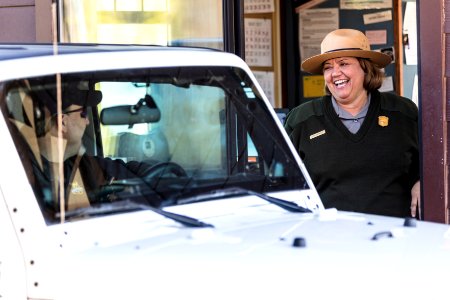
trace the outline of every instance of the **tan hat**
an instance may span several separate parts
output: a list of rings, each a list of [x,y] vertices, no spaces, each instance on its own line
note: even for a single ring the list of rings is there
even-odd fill
[[[322,67],[324,62],[330,59],[340,57],[350,57],[367,58],[379,67],[383,68],[391,62],[391,58],[390,56],[380,52],[370,50],[370,45],[367,37],[360,31],[352,29],[338,29],[331,32],[326,35],[321,44],[321,54],[313,56],[303,61],[301,66],[304,71],[314,74],[322,74],[323,72]]]

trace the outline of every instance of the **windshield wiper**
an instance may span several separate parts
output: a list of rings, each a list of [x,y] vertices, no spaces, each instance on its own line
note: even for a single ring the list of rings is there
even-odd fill
[[[293,202],[269,196],[265,194],[242,188],[238,187],[227,188],[214,190],[210,192],[199,194],[192,197],[188,197],[175,201],[178,204],[186,204],[205,201],[237,196],[256,196],[268,202],[278,206],[288,211],[293,212],[300,213],[313,212],[309,209],[301,206]]]
[[[173,220],[187,227],[214,227],[213,225],[206,223],[194,218],[170,212],[152,206],[147,204],[138,203],[133,201],[128,200],[124,200],[105,204],[105,203],[77,209],[71,211],[67,211],[65,214],[66,218],[82,217],[89,216],[112,214],[112,213],[129,212],[139,210],[150,210],[172,220]],[[60,214],[59,212],[55,214],[56,218],[60,218]]]

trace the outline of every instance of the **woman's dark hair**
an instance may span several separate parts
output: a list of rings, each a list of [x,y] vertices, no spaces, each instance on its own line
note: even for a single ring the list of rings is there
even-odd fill
[[[368,91],[368,92],[372,92],[379,89],[382,85],[385,75],[383,71],[379,67],[373,63],[369,59],[361,58],[356,58],[359,62],[359,63],[365,74],[363,85],[364,89]],[[327,95],[331,94],[327,86],[325,84],[325,90]]]

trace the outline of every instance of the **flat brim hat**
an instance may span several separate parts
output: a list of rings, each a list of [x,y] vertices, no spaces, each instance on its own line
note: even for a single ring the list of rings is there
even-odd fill
[[[313,56],[303,61],[301,65],[302,69],[307,72],[313,74],[323,74],[323,66],[324,62],[330,59],[341,57],[348,57],[365,58],[369,60],[380,68],[383,68],[391,63],[391,58],[389,55],[376,51],[371,50],[368,38],[360,31],[352,29],[338,29],[331,32],[326,35],[321,44],[321,54]]]

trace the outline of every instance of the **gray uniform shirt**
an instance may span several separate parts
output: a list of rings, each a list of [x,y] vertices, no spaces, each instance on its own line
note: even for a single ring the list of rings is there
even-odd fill
[[[334,97],[332,95],[332,104],[335,111],[338,116],[343,123],[348,129],[353,134],[357,133],[361,126],[367,114],[370,103],[370,94],[369,94],[367,103],[365,105],[362,109],[358,114],[354,116],[345,110],[340,108],[336,101]]]

